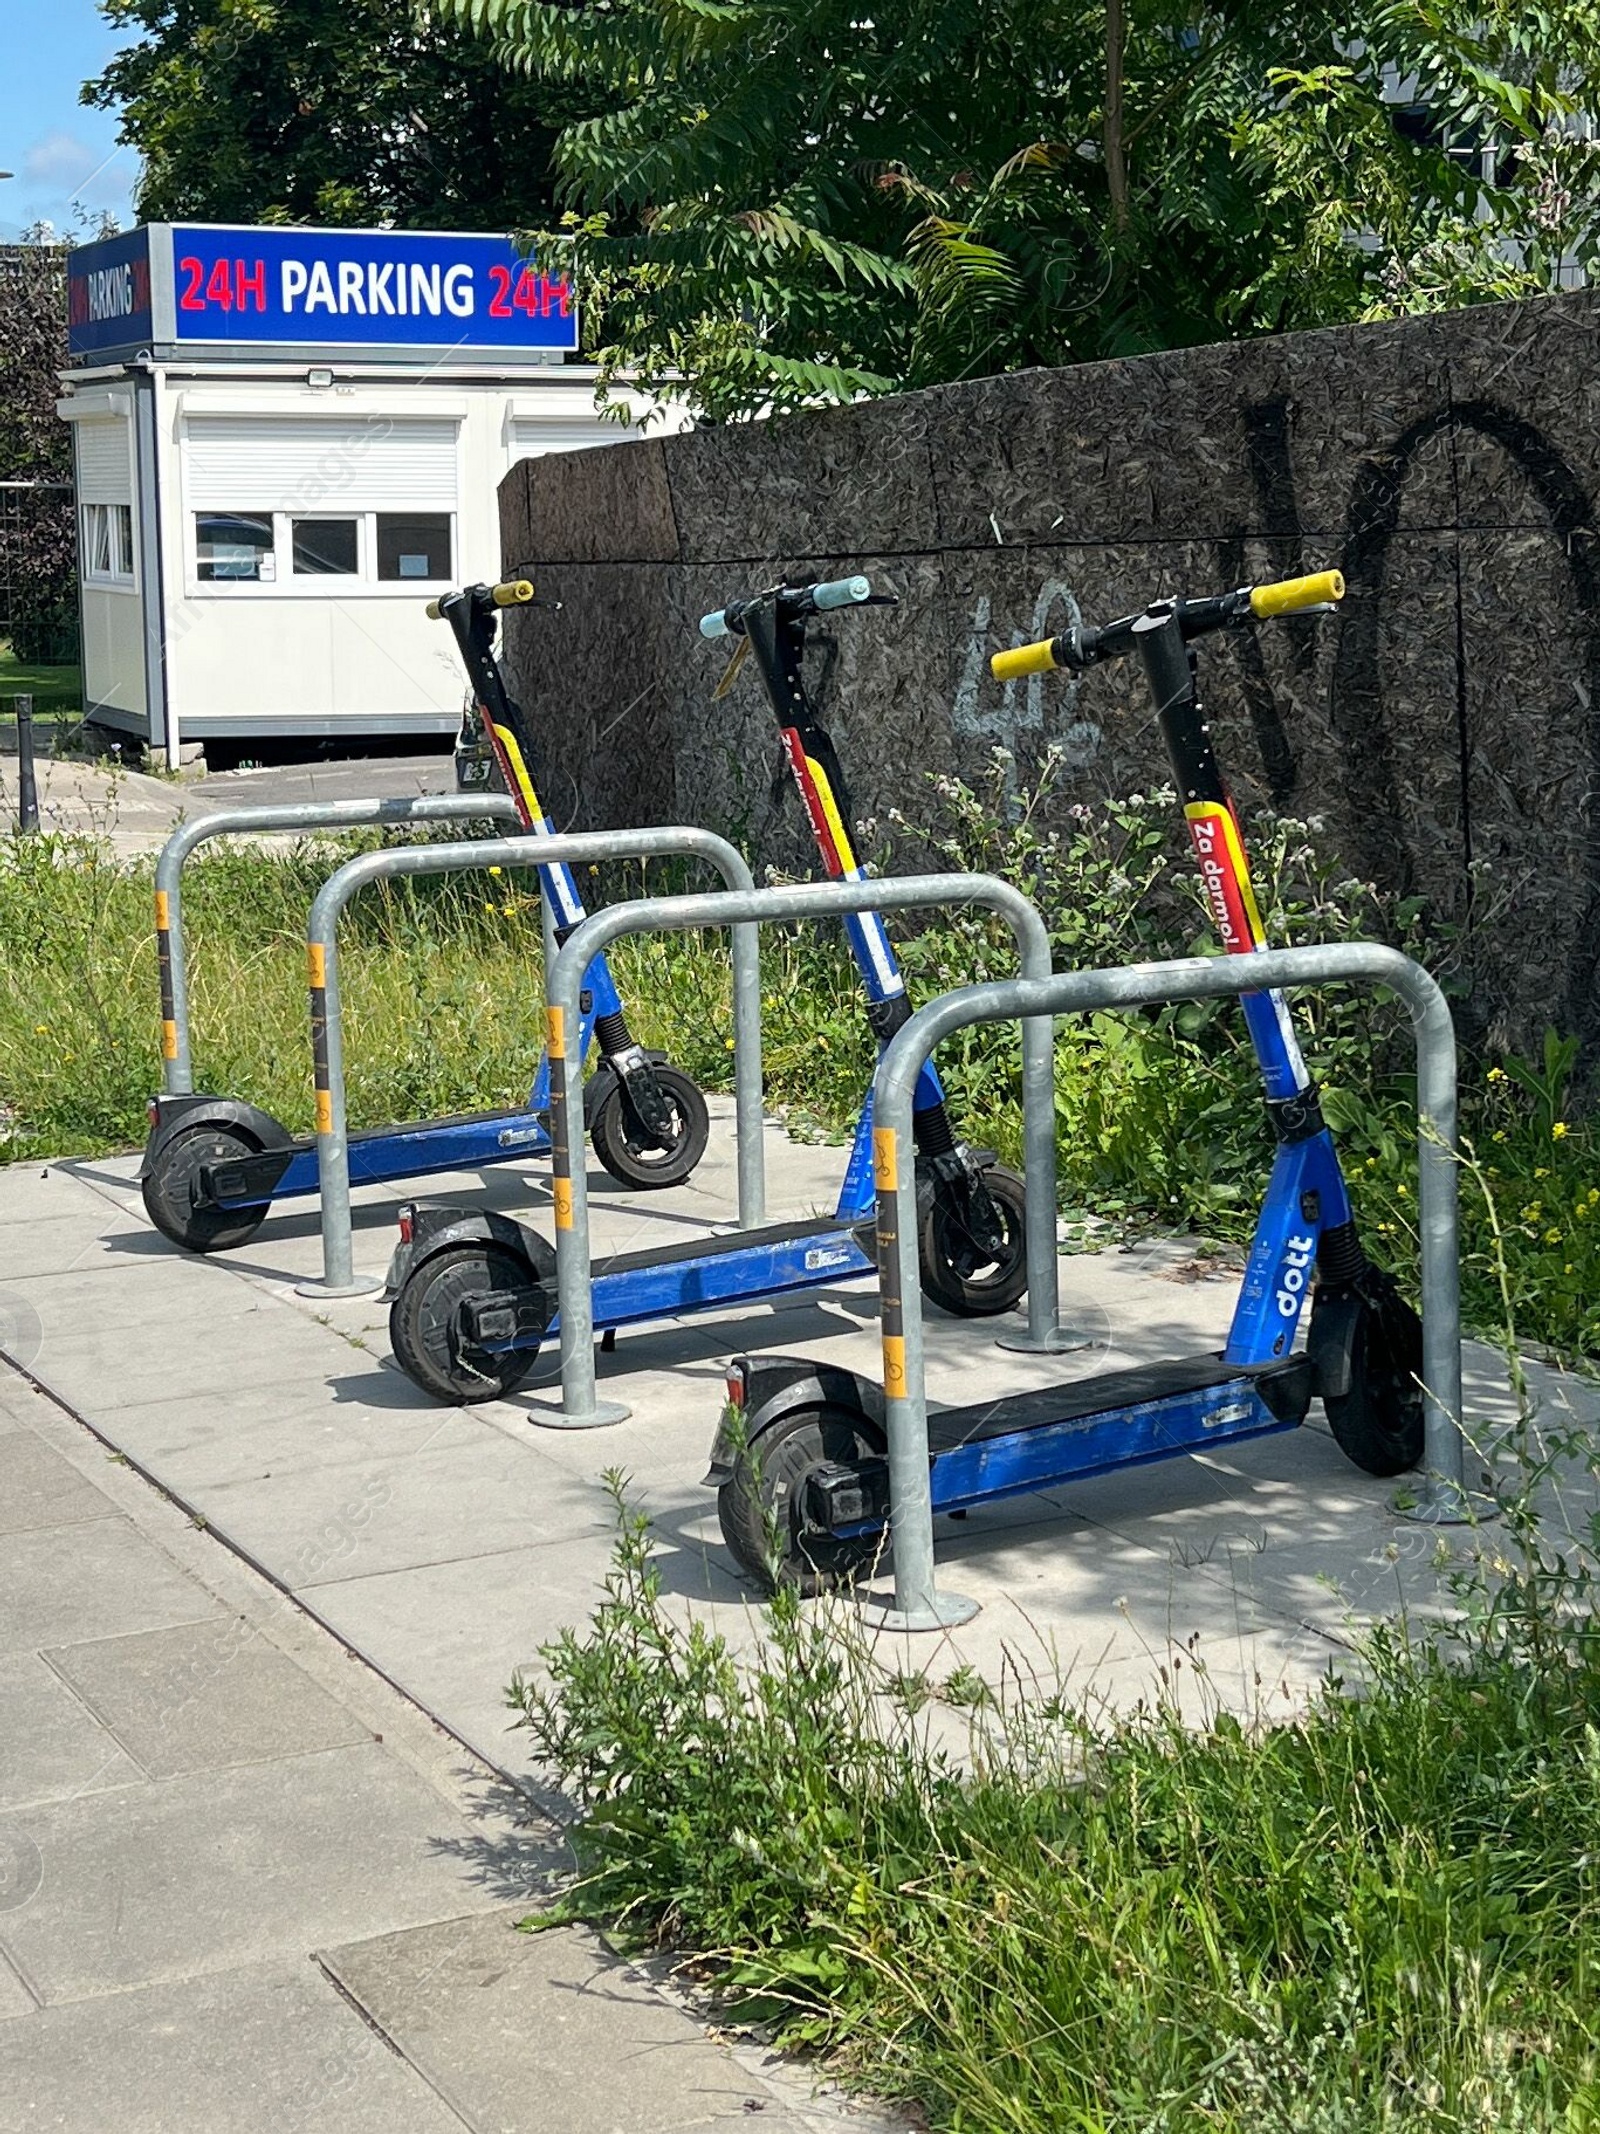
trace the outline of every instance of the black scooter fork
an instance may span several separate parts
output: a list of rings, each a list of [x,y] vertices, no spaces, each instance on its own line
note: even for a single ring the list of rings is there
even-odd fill
[[[536,753],[529,721],[508,690],[493,651],[499,608],[536,604],[533,584],[525,578],[491,586],[479,584],[442,598],[430,609],[448,622],[455,637],[501,777],[522,818],[524,829],[537,836],[554,833],[537,794],[531,770]],[[582,1001],[585,1014],[597,1006],[594,1027],[596,1044],[619,1085],[631,1127],[643,1141],[663,1152],[672,1146],[674,1114],[648,1056],[634,1038],[607,969],[598,981],[599,998],[587,991]],[[561,947],[586,915],[569,867],[562,863],[539,870],[551,905],[555,945]]]
[[[785,603],[784,593],[806,588],[782,588],[742,606],[739,621],[776,716],[785,756],[830,879],[865,880],[846,825],[854,818],[848,783],[831,738],[807,693],[803,672],[807,614],[798,602]],[[955,1135],[944,1090],[930,1063],[919,1082],[912,1116],[919,1173],[927,1192],[943,1189],[963,1230],[981,1254],[998,1254],[1006,1245],[1006,1227],[984,1179],[984,1163]],[[881,1052],[914,1012],[882,917],[871,912],[847,915],[844,922],[867,993],[867,1020]],[[888,604],[887,596],[871,596],[866,604]]]

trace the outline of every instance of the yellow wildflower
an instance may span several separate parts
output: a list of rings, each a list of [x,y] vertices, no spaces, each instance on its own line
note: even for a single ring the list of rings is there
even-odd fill
[[[491,877],[498,877],[502,874],[503,870],[499,865],[491,865],[487,871]]]
[[[1563,1121],[1555,1121],[1551,1128],[1552,1139],[1559,1140],[1565,1138],[1568,1133],[1568,1125]]]

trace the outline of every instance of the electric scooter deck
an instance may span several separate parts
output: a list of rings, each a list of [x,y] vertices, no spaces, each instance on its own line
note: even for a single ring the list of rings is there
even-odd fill
[[[237,1100],[188,1093],[153,1098],[141,1182],[146,1210],[162,1233],[186,1249],[205,1251],[241,1243],[254,1233],[275,1200],[315,1194],[321,1185],[316,1140],[292,1135],[271,1114]],[[584,1017],[584,1044],[597,1039],[604,1058],[585,1113],[598,1158],[618,1182],[637,1190],[674,1185],[691,1175],[707,1145],[708,1123],[703,1097],[690,1078],[633,1042],[609,968],[601,957],[592,972],[592,1011]],[[519,580],[468,588],[429,604],[429,615],[449,621],[468,672],[478,712],[529,842],[529,856],[562,938],[586,915],[569,867],[538,862],[539,843],[553,834],[530,777],[534,746],[529,723],[506,689],[493,649],[498,610],[532,602],[532,583]],[[541,1059],[528,1100],[521,1106],[360,1129],[349,1135],[350,1183],[373,1184],[548,1155],[549,1063]]]
[[[616,1254],[595,1264],[592,1280],[593,1318],[596,1329],[607,1331],[822,1286],[876,1271],[869,1221],[852,1232],[833,1218],[740,1231],[727,1237],[686,1241],[677,1245]],[[530,1334],[541,1340],[560,1331],[560,1313],[522,1289],[486,1292],[462,1300],[460,1326],[469,1344],[489,1356],[508,1353],[523,1345]]]
[[[401,1245],[391,1265],[391,1337],[396,1358],[423,1389],[450,1400],[486,1399],[508,1391],[524,1377],[557,1324],[553,1248],[531,1227],[502,1217],[412,1206],[401,1209]],[[870,1228],[874,1207],[870,1094],[859,1122],[834,1215],[619,1256],[591,1269],[592,1323],[604,1330],[732,1306],[872,1275],[876,1264]],[[955,1138],[942,1087],[930,1064],[917,1085],[918,1156],[926,1155],[930,1215],[923,1281],[936,1300],[969,1317],[1009,1311],[1026,1285],[1022,1182]],[[849,797],[831,742],[807,699],[801,671],[807,621],[819,613],[873,603],[869,581],[859,577],[827,584],[781,585],[702,618],[703,636],[736,636],[753,658],[779,724],[784,749],[830,877],[866,880],[848,841]],[[904,982],[881,915],[871,910],[846,916],[846,936],[867,992],[869,1023],[882,1045],[911,1015]]]
[[[1423,1448],[1420,1324],[1389,1276],[1372,1266],[1361,1246],[1336,1152],[1281,994],[1241,996],[1278,1148],[1224,1349],[1125,1369],[929,1413],[932,1509],[944,1512],[1296,1427],[1320,1396],[1336,1442],[1366,1472],[1390,1476],[1416,1465]],[[890,1512],[884,1384],[905,1376],[895,1186],[885,1186],[878,1217],[884,1380],[794,1357],[736,1357],[707,1481],[718,1488],[721,1529],[740,1566],[763,1584],[782,1576],[814,1591],[870,1565]],[[1097,631],[1083,630],[994,658],[1000,676],[1092,667],[1111,657],[1141,653],[1218,935],[1226,952],[1251,955],[1266,946],[1238,828],[1199,700],[1193,640],[1256,617],[1317,611],[1343,596],[1342,577],[1332,573],[1198,601],[1167,600]],[[1304,1351],[1295,1347],[1306,1299],[1313,1301]]]
[[[467,1112],[434,1119],[350,1131],[348,1138],[351,1185],[377,1183],[550,1153],[545,1116],[547,1093],[536,1110]],[[300,1138],[197,1168],[196,1179],[200,1200],[219,1209],[244,1208],[319,1190],[316,1140]],[[217,1117],[217,1101],[205,1097],[163,1096],[152,1101],[157,1135],[177,1129],[190,1109],[204,1107],[208,1119]]]
[[[1245,1371],[1212,1351],[929,1412],[931,1508],[945,1514],[1097,1475],[1293,1429],[1305,1419],[1313,1394],[1311,1365],[1303,1354]],[[733,1477],[743,1437],[759,1441],[773,1411],[793,1413],[797,1393],[857,1417],[882,1437],[884,1406],[881,1386],[860,1374],[802,1358],[746,1355],[733,1359],[728,1372],[729,1410],[713,1450],[708,1481],[720,1486]],[[818,1463],[807,1472],[799,1514],[804,1531],[845,1543],[882,1530],[890,1509],[887,1458]]]

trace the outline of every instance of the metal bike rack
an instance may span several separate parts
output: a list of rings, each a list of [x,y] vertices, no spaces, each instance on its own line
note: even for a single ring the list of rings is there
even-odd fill
[[[574,1161],[570,1120],[581,1119],[582,1062],[576,1050],[583,974],[596,954],[626,934],[762,924],[838,916],[866,910],[982,905],[1004,916],[1016,937],[1024,977],[1040,985],[1050,972],[1049,934],[1035,906],[1010,884],[985,875],[946,873],[913,877],[809,884],[732,894],[645,898],[608,907],[580,924],[559,951],[548,984],[552,1189],[556,1235],[562,1399],[559,1415],[535,1418],[550,1427],[592,1428],[624,1420],[630,1411],[624,1404],[597,1400],[593,1342],[590,1242],[584,1165]],[[1048,1169],[1052,1184],[1040,1200],[1029,1194],[1025,1226],[1028,1291],[1028,1334],[1008,1338],[1007,1346],[1050,1352],[1079,1342],[1059,1330],[1053,1164],[1053,1051],[1048,1020],[1027,1019],[1023,1026],[1024,1111],[1031,1137],[1044,1133],[1042,1166],[1034,1149],[1031,1175]]]
[[[345,1085],[336,935],[340,913],[361,889],[377,879],[437,873],[679,855],[700,857],[715,867],[737,892],[754,892],[749,866],[733,845],[714,833],[688,826],[511,838],[424,847],[401,847],[359,856],[339,868],[318,891],[307,923],[324,1272],[320,1283],[301,1284],[303,1294],[363,1295],[383,1283],[354,1277]],[[738,1199],[741,1221],[754,1226],[764,1220],[759,945],[753,926],[735,926],[731,943]],[[586,953],[573,999],[573,1027],[576,1032],[582,976],[594,958]],[[705,897],[649,899],[652,904],[704,903]],[[592,917],[569,938],[577,942],[597,923]],[[552,1060],[552,1100],[557,1080]]]
[[[992,983],[953,991],[924,1007],[894,1036],[874,1080],[879,1170],[879,1267],[896,1266],[899,1314],[882,1314],[895,1604],[886,1626],[904,1630],[934,1630],[970,1619],[978,1605],[935,1585],[923,1326],[914,1231],[894,1222],[894,1206],[913,1194],[912,1094],[922,1066],[943,1038],[973,1024],[1254,993],[1343,980],[1388,986],[1406,1002],[1413,1023],[1418,1069],[1419,1212],[1427,1469],[1421,1503],[1412,1516],[1434,1524],[1464,1523],[1470,1516],[1463,1483],[1456,1162],[1457,1087],[1455,1033],[1446,1000],[1432,977],[1412,960],[1384,945],[1357,943],[1264,951],[1253,955],[1187,959],[1057,975],[1043,982]],[[1054,1119],[1046,1136],[1035,1120],[1027,1136],[1027,1200],[1055,1207]]]
[[[433,821],[470,820],[520,822],[518,810],[509,795],[447,795],[226,808],[183,823],[160,851],[155,870],[155,904],[162,1021],[163,1088],[167,1095],[191,1094],[194,1088],[190,1044],[186,955],[180,874],[198,845],[219,836]]]

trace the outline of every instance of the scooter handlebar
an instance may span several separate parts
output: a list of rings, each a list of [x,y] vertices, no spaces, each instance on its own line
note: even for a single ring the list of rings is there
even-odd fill
[[[1250,608],[1253,615],[1262,619],[1301,612],[1307,609],[1336,603],[1344,597],[1345,582],[1341,571],[1331,570],[1299,578],[1252,587],[1250,594]]]
[[[504,608],[531,603],[535,597],[534,584],[525,577],[501,582],[491,587],[475,587],[467,589],[468,594],[497,608]],[[444,615],[443,599],[436,599],[428,603],[426,613],[429,619],[440,620]]]
[[[793,615],[807,615],[864,603],[872,598],[871,582],[865,575],[855,574],[850,577],[803,587],[780,587],[776,596],[781,607]],[[703,637],[713,640],[732,634],[743,634],[743,616],[757,603],[753,600],[741,600],[702,616],[697,627]]]
[[[1254,586],[1210,598],[1160,603],[1145,612],[1154,620],[1175,614],[1186,642],[1250,618],[1265,619],[1327,608],[1344,597],[1345,580],[1337,569],[1295,579]],[[1002,682],[1063,669],[1081,672],[1110,658],[1127,654],[1136,642],[1141,616],[1129,615],[1098,629],[1075,628],[1066,634],[996,653],[990,659],[991,673]]]
[[[1055,654],[1056,639],[1048,639],[1021,646],[993,655],[990,662],[992,674],[998,679],[1007,681],[1055,670],[1058,664]]]

